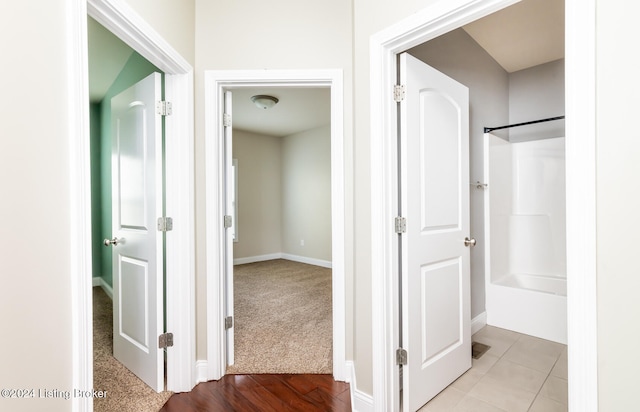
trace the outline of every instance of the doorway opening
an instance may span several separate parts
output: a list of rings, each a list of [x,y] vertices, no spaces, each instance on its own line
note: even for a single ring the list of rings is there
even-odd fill
[[[232,176],[233,184],[227,187],[227,197],[232,199],[231,206],[233,241],[233,266],[228,280],[233,284],[233,357],[229,356],[227,373],[240,374],[265,373],[294,373],[331,374],[332,329],[331,222],[331,137],[330,88],[289,88],[263,87],[257,88],[225,89],[225,93],[232,96]],[[278,102],[271,108],[257,107],[254,96],[272,96]]]
[[[162,96],[162,76],[160,70],[134,51],[92,18],[88,17],[89,75],[91,156],[92,240],[93,268],[94,386],[103,388],[114,396],[94,401],[97,408],[117,408],[116,403],[130,395],[132,404],[144,397],[151,404],[160,407],[171,393],[164,391],[165,384],[166,360],[163,352],[150,348],[142,353],[130,345],[131,339],[140,344],[144,334],[125,319],[138,319],[149,326],[151,335],[164,332],[164,289],[164,233],[155,231],[155,223],[135,212],[141,209],[153,219],[157,212],[164,216],[163,206],[164,200],[163,170],[140,167],[140,163],[158,159],[163,165],[163,136],[160,117],[150,116],[147,121],[140,110],[130,110],[120,106],[134,96],[139,107],[155,109],[156,98]],[[136,271],[142,258],[149,271],[147,287],[140,291],[144,296],[134,294]],[[156,182],[154,190],[141,188],[138,181],[130,177],[138,172]],[[149,316],[131,306],[132,301],[145,301],[144,295],[149,299],[146,310]],[[116,146],[128,151],[125,161],[111,161],[118,158],[120,150],[114,151]],[[136,241],[144,248],[134,253],[130,248]],[[135,132],[134,126],[144,124],[146,133]],[[132,149],[144,141],[145,151]],[[121,255],[128,259],[119,265]],[[145,206],[141,206],[137,199],[143,199]],[[127,140],[119,130],[132,138]],[[134,92],[145,89],[146,93]],[[113,142],[117,138],[120,144]]]
[[[233,294],[228,288],[231,283],[226,275],[233,274],[233,258],[226,254],[226,234],[222,218],[229,209],[225,203],[223,176],[225,160],[223,110],[226,91],[239,92],[257,88],[274,90],[278,88],[289,89],[293,92],[297,89],[327,89],[330,97],[330,169],[330,250],[328,258],[321,255],[305,263],[317,264],[325,260],[331,263],[332,270],[331,283],[331,313],[332,355],[331,359],[333,375],[336,380],[345,380],[345,286],[344,263],[344,195],[342,101],[342,72],[337,70],[301,71],[267,71],[205,71],[206,132],[207,200],[207,253],[208,351],[208,379],[219,379],[226,373],[228,360],[233,358],[233,328],[225,329],[224,320],[233,310]],[[302,238],[298,234],[294,241],[298,248],[310,247],[314,238]],[[245,222],[241,212],[238,221],[240,244],[243,238],[242,230],[251,222]],[[294,253],[266,254],[273,257],[296,258]],[[239,180],[238,185],[242,184],[243,163],[238,160]]]
[[[69,93],[70,121],[70,145],[72,149],[70,162],[71,212],[74,217],[70,245],[70,258],[72,262],[72,307],[73,351],[73,387],[87,391],[93,388],[92,293],[91,208],[89,138],[90,111],[87,99],[89,95],[87,15],[94,19],[138,53],[165,73],[166,97],[174,103],[173,118],[165,123],[167,156],[166,160],[167,176],[166,187],[168,195],[166,199],[167,214],[185,224],[175,227],[167,240],[167,328],[184,338],[167,351],[167,388],[174,391],[187,391],[195,386],[194,374],[195,362],[195,316],[194,295],[195,271],[192,257],[194,253],[193,197],[193,135],[192,116],[193,75],[191,66],[162,39],[142,18],[129,8],[101,0],[77,0],[69,8],[69,74],[73,88]],[[92,398],[74,398],[74,410],[91,410]]]
[[[373,301],[385,301],[389,308],[397,307],[398,287],[393,284],[398,275],[396,255],[391,230],[384,227],[384,223],[393,219],[394,213],[382,201],[395,193],[396,174],[395,105],[391,92],[396,76],[396,55],[481,18],[516,2],[512,1],[475,1],[466,3],[464,8],[449,7],[446,11],[434,6],[373,36],[372,43],[372,79],[383,79],[371,87],[371,100],[375,102],[371,112],[372,132],[373,162],[383,165],[380,169],[372,171],[372,213],[374,218],[373,245],[381,245],[385,251],[384,257],[377,258],[374,253]],[[592,234],[595,229],[593,217],[595,180],[579,181],[578,171],[593,177],[593,162],[594,133],[590,131],[586,143],[583,136],[574,134],[576,130],[583,131],[584,114],[593,112],[593,88],[578,90],[577,78],[586,81],[593,73],[593,63],[589,58],[589,53],[579,43],[576,26],[592,34],[594,29],[592,14],[579,12],[577,4],[568,0],[566,9],[567,99],[567,157],[576,163],[567,162],[567,207],[574,216],[567,215],[568,238],[572,237],[572,230],[581,233],[585,231],[588,236],[582,244],[583,250],[567,244],[568,294],[580,298],[568,301],[569,319],[582,319],[577,324],[593,324],[595,312],[592,307],[583,304],[587,301],[594,304],[594,259],[585,256],[585,250],[593,250]],[[375,398],[377,408],[398,410],[401,382],[397,375],[397,367],[389,360],[388,352],[396,349],[399,327],[395,310],[378,310],[374,307],[373,325],[374,347],[374,393],[386,394]],[[598,402],[584,402],[585,397],[597,397],[595,367],[595,329],[579,330],[568,327],[569,342],[580,346],[571,350],[573,354],[579,353],[582,357],[568,358],[569,370],[583,370],[589,378],[569,382],[569,394],[574,406],[578,404],[588,408]],[[571,206],[578,206],[577,199],[585,200],[590,206],[577,218]],[[590,148],[583,153],[577,146],[576,139]],[[583,64],[587,71],[583,73],[576,62]],[[583,267],[589,275],[574,270]],[[392,189],[388,190],[381,182],[388,182]],[[575,187],[579,187],[585,191],[576,194]],[[591,359],[585,367],[584,359]],[[581,96],[585,99],[580,101],[575,96]],[[579,229],[576,222],[583,222]],[[587,261],[578,262],[578,257]],[[577,339],[578,335],[586,340]]]

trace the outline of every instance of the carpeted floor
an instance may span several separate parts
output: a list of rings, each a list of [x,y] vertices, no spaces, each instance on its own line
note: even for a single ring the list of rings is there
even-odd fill
[[[234,271],[234,290],[235,364],[228,368],[226,372],[234,374],[257,373],[332,374],[332,308],[331,269],[279,259],[268,261],[235,266]]]
[[[108,391],[105,399],[94,398],[94,411],[99,412],[157,412],[164,404],[172,394],[172,392],[165,392],[157,393],[144,383],[113,357],[112,301],[100,287],[93,287],[94,355],[94,390]]]

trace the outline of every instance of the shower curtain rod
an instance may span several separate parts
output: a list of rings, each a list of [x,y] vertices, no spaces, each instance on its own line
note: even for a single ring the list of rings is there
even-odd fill
[[[551,121],[564,119],[565,118],[564,114],[563,116],[560,116],[549,118],[537,120],[521,123],[496,127],[485,127],[484,129],[484,133],[489,133],[495,130],[498,130],[508,128],[521,126]]]

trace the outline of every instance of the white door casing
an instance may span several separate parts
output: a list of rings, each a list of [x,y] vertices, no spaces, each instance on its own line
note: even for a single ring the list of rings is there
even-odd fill
[[[403,403],[411,411],[417,410],[471,367],[470,292],[470,253],[464,238],[470,237],[469,192],[469,135],[468,88],[404,52],[400,57],[400,78],[406,94],[400,105],[401,201],[402,216],[406,218],[406,235],[402,235],[402,344],[408,355],[408,363],[403,368]]]
[[[157,218],[163,216],[162,157],[162,122],[161,115],[156,114],[156,102],[161,100],[161,74],[153,73],[111,99],[112,153],[112,204],[113,292],[113,345],[114,357],[157,392],[164,390],[164,353],[158,346],[158,337],[163,331],[163,237],[156,227]]]
[[[224,301],[227,293],[226,276],[226,254],[224,247],[227,234],[223,227],[223,216],[227,207],[222,188],[225,183],[224,169],[225,155],[222,120],[221,112],[224,105],[224,94],[227,89],[262,86],[291,87],[331,87],[331,140],[332,272],[333,340],[333,375],[335,379],[343,381],[347,379],[346,362],[345,226],[344,160],[342,71],[330,69],[317,70],[267,70],[205,71],[205,110],[208,114],[205,118],[207,201],[207,348],[208,357],[207,380],[218,380],[226,373],[227,355],[227,335],[224,329],[224,318],[228,312]]]
[[[93,18],[165,73],[165,97],[173,103],[173,114],[165,121],[166,141],[166,211],[178,223],[166,238],[168,251],[166,255],[167,289],[167,326],[178,338],[167,354],[167,389],[179,392],[191,390],[196,385],[195,336],[195,290],[194,153],[193,106],[193,67],[127,3],[117,0],[70,0],[66,8],[68,53],[67,78],[69,93],[64,101],[69,110],[70,182],[70,199],[71,233],[69,254],[72,264],[70,279],[71,286],[73,371],[71,379],[75,388],[86,390],[93,388],[92,295],[91,279],[87,275],[91,270],[89,129],[87,27],[87,14]],[[72,400],[72,410],[92,411],[93,398],[79,397]]]
[[[232,193],[235,189],[234,183],[232,149],[233,151],[232,122],[232,91],[224,91],[224,98],[223,122],[224,132],[224,155],[225,203],[225,216],[231,217],[231,226],[225,228],[225,242],[224,246],[225,250],[225,296],[226,318],[231,318],[231,326],[225,325],[226,329],[226,347],[227,365],[232,365],[235,363],[234,354],[234,334],[235,330],[234,325],[234,279],[233,252],[234,232],[232,228],[235,224],[237,217],[234,212],[233,194]]]

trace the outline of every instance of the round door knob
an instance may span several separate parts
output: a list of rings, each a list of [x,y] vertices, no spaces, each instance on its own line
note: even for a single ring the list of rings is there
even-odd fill
[[[467,247],[471,247],[476,245],[476,240],[473,238],[469,239],[471,238],[466,237],[464,241],[465,246]]]
[[[108,247],[109,246],[116,246],[120,240],[116,237],[112,238],[114,239],[104,239],[104,246]]]

